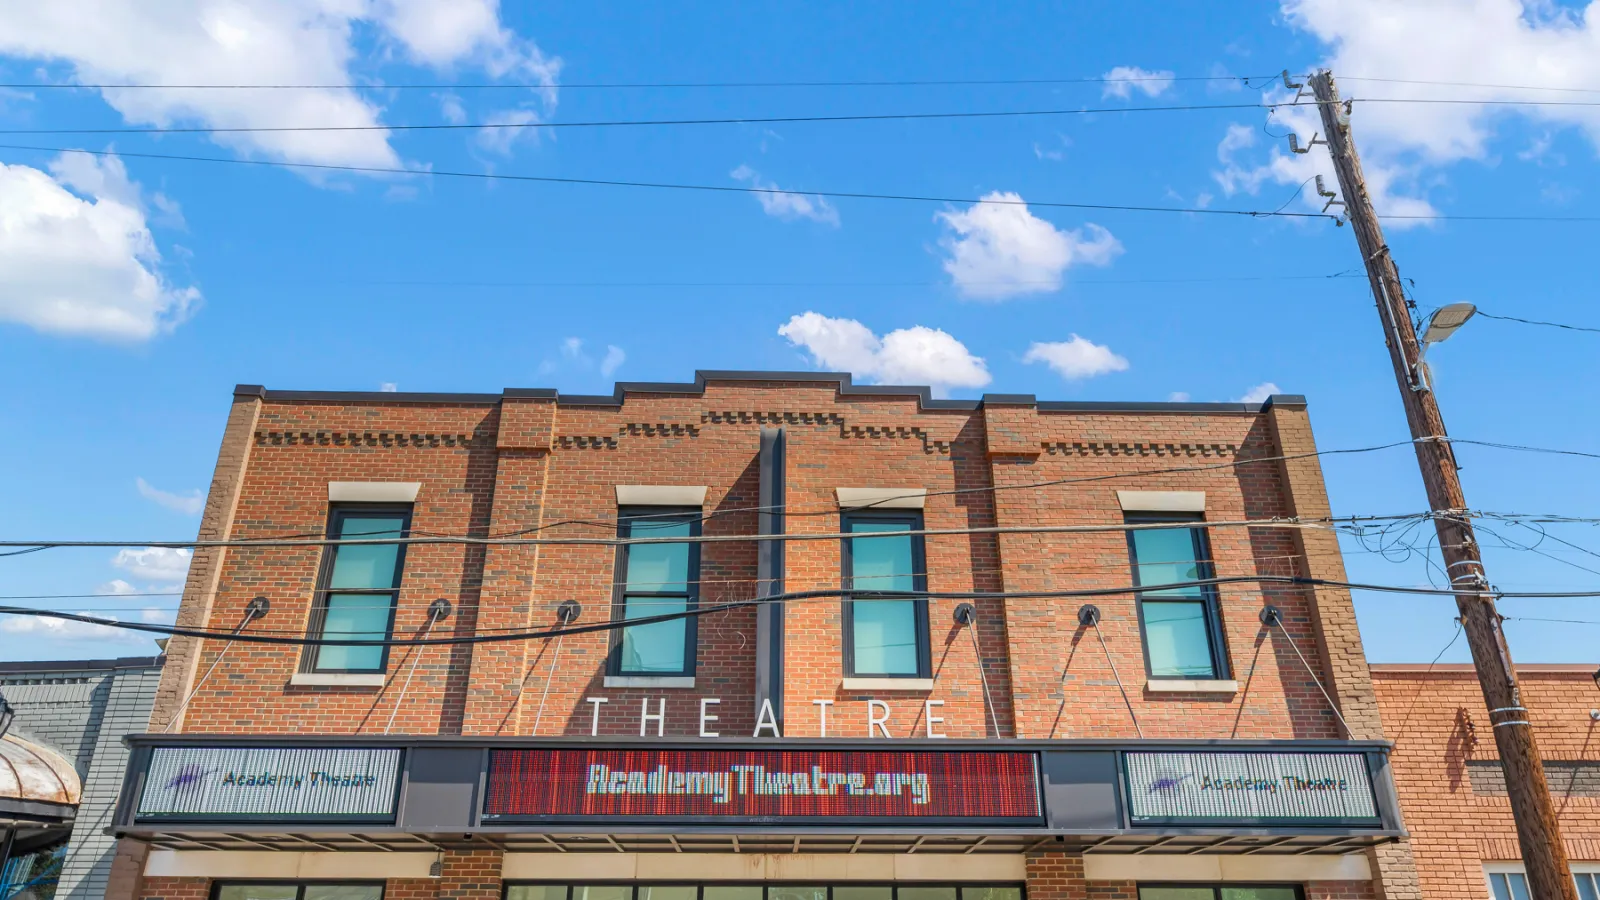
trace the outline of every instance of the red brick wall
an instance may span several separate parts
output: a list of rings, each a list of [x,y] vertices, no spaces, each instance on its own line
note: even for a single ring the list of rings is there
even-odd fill
[[[984,410],[923,410],[915,397],[840,395],[833,384],[711,382],[703,394],[631,393],[621,407],[559,405],[546,397],[448,401],[267,399],[247,428],[249,447],[230,533],[234,538],[319,534],[327,522],[327,482],[343,480],[421,481],[413,523],[415,534],[614,536],[615,484],[706,485],[706,535],[753,533],[760,426],[787,428],[788,529],[799,534],[838,531],[837,487],[925,487],[927,528],[1119,524],[1116,489],[1205,490],[1209,521],[1277,516],[1320,501],[1321,481],[1272,461],[1235,467],[1240,458],[1276,456],[1282,424],[1256,413],[1105,413],[994,405]],[[603,687],[608,636],[576,635],[555,640],[392,651],[386,688],[289,687],[299,651],[237,643],[193,699],[183,731],[339,733],[384,731],[413,660],[417,670],[393,725],[395,733],[533,734],[588,734],[591,696],[605,696],[600,734],[638,735],[641,702],[666,697],[667,735],[696,735],[700,697],[719,697],[717,730],[732,736],[753,731],[755,612],[745,609],[700,619],[696,688],[641,690]],[[930,600],[930,633],[936,682],[932,692],[873,691],[890,704],[893,736],[921,736],[925,699],[942,700],[943,732],[956,737],[1024,737],[1133,736],[1133,728],[1096,638],[1076,625],[1079,599],[980,600],[976,635],[952,622],[956,600]],[[1104,635],[1147,737],[1314,738],[1342,734],[1320,693],[1280,632],[1264,630],[1256,616],[1267,601],[1282,608],[1290,634],[1320,674],[1337,671],[1336,695],[1353,704],[1369,689],[1345,639],[1332,670],[1317,637],[1355,634],[1348,606],[1320,609],[1301,591],[1234,585],[1222,587],[1223,618],[1234,675],[1245,688],[1233,695],[1162,695],[1145,692],[1143,650],[1131,598],[1098,597]],[[457,604],[439,632],[460,635],[551,628],[562,600],[579,600],[585,625],[610,617],[613,549],[593,546],[490,547],[437,544],[409,548],[395,633],[413,637],[436,596]],[[1123,533],[932,536],[927,540],[928,586],[934,592],[1126,586],[1132,577]],[[817,698],[830,699],[830,736],[866,736],[866,695],[842,690],[842,605],[828,598],[788,606],[785,649],[787,734],[818,734]],[[251,629],[304,634],[321,550],[295,547],[234,549],[223,558],[208,625],[231,630],[249,598],[264,593],[274,608]],[[1328,571],[1285,529],[1214,528],[1210,536],[1219,575]],[[705,544],[701,571],[703,604],[753,596],[755,544]],[[837,541],[798,541],[788,544],[787,588],[832,590],[841,584]],[[205,593],[192,585],[183,608],[192,618],[204,610]],[[198,655],[198,672],[214,662],[222,644],[207,640]],[[1309,428],[1296,425],[1295,441],[1309,447]],[[994,704],[986,709],[980,665]],[[1136,475],[1175,466],[1188,472]]]
[[[1487,895],[1482,862],[1515,860],[1520,857],[1508,798],[1475,795],[1466,772],[1467,762],[1498,759],[1480,687],[1469,667],[1440,665],[1430,673],[1422,666],[1373,666],[1373,678],[1387,734],[1396,744],[1391,760],[1397,790],[1424,897],[1482,900]],[[1590,719],[1589,709],[1600,707],[1600,696],[1587,667],[1519,666],[1524,698],[1545,761],[1600,761],[1600,724]],[[1580,796],[1556,797],[1560,823],[1571,860],[1600,861],[1600,799]]]
[[[211,880],[202,878],[164,877],[145,877],[142,882],[141,890],[138,896],[143,900],[208,900]]]

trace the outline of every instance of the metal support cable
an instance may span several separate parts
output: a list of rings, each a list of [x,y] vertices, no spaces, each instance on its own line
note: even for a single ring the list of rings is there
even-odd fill
[[[976,660],[985,703],[996,738],[1004,737],[1000,727],[987,681],[982,652],[977,635],[977,624],[975,609],[971,603],[963,603],[958,606],[955,612],[955,618],[958,623],[966,626],[974,646]]]
[[[543,714],[551,684],[555,675],[564,638],[564,633],[557,636],[553,657],[542,693],[531,735],[538,736]]]
[[[541,696],[532,733],[534,737],[538,735],[544,709],[552,681],[556,672],[565,631],[558,634],[553,658]],[[581,612],[581,605],[569,598],[557,607],[557,625],[563,628],[577,619]]]
[[[415,651],[402,690],[396,700],[383,733],[389,734],[409,689],[410,683],[426,646],[418,646]],[[450,612],[449,602],[441,598],[433,602],[429,608],[429,618],[419,633],[425,635],[430,632],[435,623]]]
[[[1100,610],[1092,604],[1087,604],[1079,610],[1079,623],[1093,628],[1114,678],[1115,682],[1127,708],[1138,738],[1143,739],[1142,729],[1138,722],[1135,710],[1124,686],[1099,626]]]
[[[1265,624],[1276,625],[1286,639],[1317,687],[1344,730],[1348,738],[1354,739],[1353,732],[1313,668],[1303,655],[1283,624],[1281,614],[1275,606],[1267,606],[1262,610],[1261,619]]]
[[[180,720],[187,707],[227,654],[235,642],[233,638],[240,634],[252,621],[265,615],[270,608],[270,604],[266,597],[255,597],[246,605],[244,617],[211,665],[193,687],[173,713],[162,733],[168,733]]]

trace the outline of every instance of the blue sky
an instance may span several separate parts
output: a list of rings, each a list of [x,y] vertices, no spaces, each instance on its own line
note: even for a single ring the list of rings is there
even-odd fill
[[[0,143],[116,151],[110,158],[0,148],[0,468],[0,533],[11,538],[184,538],[194,534],[233,383],[307,389],[492,391],[511,386],[608,393],[614,380],[688,380],[695,369],[851,369],[862,381],[929,382],[951,397],[1022,391],[1057,400],[1235,400],[1271,389],[1306,394],[1324,450],[1404,440],[1403,417],[1351,234],[1324,221],[814,197],[807,190],[1179,207],[1316,211],[1306,179],[1327,167],[1321,148],[1299,157],[1277,135],[1316,130],[1306,110],[1227,109],[948,120],[321,134],[0,135]],[[1355,98],[1599,100],[1594,94],[1358,81],[1354,77],[1600,89],[1599,31],[1575,8],[1501,0],[1390,5],[1377,0],[1186,5],[938,4],[634,4],[296,0],[107,0],[0,10],[0,80],[16,84],[356,84],[307,92],[0,88],[0,129],[545,122],[1236,104],[1286,99],[1280,82],[1226,80],[1329,64]],[[1353,122],[1382,211],[1449,215],[1583,216],[1600,187],[1594,162],[1600,110],[1585,107],[1356,103]],[[1449,427],[1460,438],[1594,451],[1598,336],[1478,318],[1430,356]],[[1391,222],[1389,240],[1422,308],[1468,300],[1490,313],[1600,326],[1591,298],[1594,222]],[[1462,447],[1463,479],[1474,507],[1501,512],[1595,515],[1600,460]],[[0,560],[5,595],[173,591],[184,562],[165,553],[61,550]],[[1357,606],[1373,660],[1430,660],[1452,636],[1450,600],[1362,595]],[[1426,506],[1409,449],[1326,459],[1336,513],[1410,513]],[[306,171],[120,156],[134,153],[771,188],[798,193],[758,195]],[[1591,600],[1505,602],[1513,654],[1521,661],[1592,661],[1600,627],[1530,619],[1600,620]],[[1490,549],[1490,575],[1503,590],[1600,588],[1600,557],[1547,538],[1533,550]],[[147,639],[15,619],[0,624],[0,658],[130,655],[154,650]],[[1140,81],[983,86],[594,88],[595,83],[1090,79],[1113,73]],[[1417,551],[1378,553],[1350,540],[1348,566],[1356,580],[1427,585],[1431,569]],[[163,620],[176,598],[92,596],[53,605]],[[1600,552],[1593,525],[1550,526],[1553,537]],[[1506,539],[1532,545],[1533,530],[1490,523]]]

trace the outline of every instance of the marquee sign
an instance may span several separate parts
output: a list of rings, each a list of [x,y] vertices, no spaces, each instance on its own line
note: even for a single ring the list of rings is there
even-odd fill
[[[513,749],[491,751],[483,820],[506,821],[698,819],[741,822],[850,820],[1040,824],[1043,815],[1035,754],[1027,752],[963,751],[588,750]]]
[[[245,820],[265,818],[299,821],[393,821],[402,750],[395,748],[255,748],[233,747],[153,747],[149,765],[135,813],[137,820]]]
[[[1130,818],[1132,825],[1336,825],[1356,827],[1380,827],[1382,823],[1365,754],[1348,752],[1131,752],[1124,753]]]

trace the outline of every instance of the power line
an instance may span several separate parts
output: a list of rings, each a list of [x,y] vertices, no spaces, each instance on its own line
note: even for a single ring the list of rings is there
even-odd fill
[[[1399,79],[1372,77],[1364,77],[1341,75],[1340,79],[1346,81],[1358,81],[1380,83],[1438,86],[1449,86],[1558,92],[1573,93],[1600,93],[1600,89],[1488,83],[1432,80]]]
[[[120,151],[109,151],[0,144],[0,149],[20,150],[53,153],[74,153],[98,156],[216,163],[264,167],[414,176],[435,176],[500,181],[680,190],[759,195],[815,196],[839,199],[861,199],[966,204],[979,204],[1050,208],[1059,208],[1236,216],[1259,218],[1291,218],[1337,220],[1335,216],[1318,213],[1275,212],[1187,207],[1171,207],[951,197],[809,190],[786,190],[745,186],[713,185],[574,178],[439,170],[414,170],[386,167],[325,164],[211,157]]]
[[[233,633],[117,620],[28,607],[0,606],[0,614],[40,617],[153,633],[208,639],[233,639],[243,642],[286,645],[383,646],[390,647],[473,644],[543,639],[566,635],[608,631],[706,615],[765,604],[805,601],[849,599],[865,592],[842,589],[822,589],[792,592],[705,606],[668,614],[602,622],[547,631],[532,631],[411,639],[358,640],[276,636],[249,632]],[[1246,583],[1316,588],[1321,587],[1428,596],[1456,596],[1467,593],[1504,598],[1532,598],[1551,599],[1600,597],[1600,590],[1559,592],[1509,592],[1424,588],[1394,585],[1382,585],[1291,576],[1257,575],[1205,579],[1159,585],[1164,590]],[[868,592],[875,599],[992,600],[1023,599],[1061,599],[1134,595],[1153,589],[1149,586],[1043,591]]]
[[[1224,104],[1081,108],[1030,110],[792,116],[646,120],[607,120],[540,122],[331,125],[324,126],[152,127],[10,129],[0,129],[0,134],[16,135],[191,134],[429,131],[681,126],[820,123],[1046,117],[1134,112],[1163,112],[1262,109],[1270,109],[1291,104],[1236,103]]]
[[[101,151],[73,148],[0,144],[0,149],[55,153],[73,153],[97,156],[214,163],[260,167],[410,176],[433,176],[498,181],[678,190],[757,195],[813,196],[831,198],[1080,209],[1111,211],[1176,213],[1261,218],[1318,219],[1339,222],[1339,217],[1323,213],[1062,202],[973,198],[820,190],[809,190],[598,179],[439,170],[415,170],[387,167],[343,165],[123,151]],[[1383,215],[1381,219],[1430,221],[1597,222],[1600,216],[1465,215]]]
[[[1600,333],[1600,328],[1589,327],[1514,317],[1490,314],[1480,310],[1475,314],[1481,317],[1498,320],[1509,321],[1530,325],[1550,327],[1567,330],[1581,332]]]
[[[396,280],[322,279],[312,282],[291,280],[275,282],[252,279],[253,284],[304,285],[310,283],[351,286],[399,287],[500,288],[606,288],[629,289],[658,288],[828,288],[854,287],[875,288],[948,286],[948,281],[634,281],[581,282],[499,281]],[[1283,281],[1326,281],[1360,276],[1349,270],[1326,275],[1252,275],[1175,278],[1075,279],[1069,283],[1073,286],[1222,283]],[[1060,280],[1009,280],[1002,282],[962,282],[965,284],[1056,285]]]
[[[506,130],[629,127],[667,127],[768,124],[808,124],[860,122],[1052,117],[1136,112],[1141,113],[1262,109],[1266,110],[1309,105],[1303,102],[1199,104],[1121,107],[1089,107],[1018,110],[898,113],[637,120],[607,120],[394,124],[274,126],[181,126],[0,129],[2,135],[98,135],[371,132]],[[1600,107],[1600,101],[1554,101],[1440,98],[1368,98],[1350,98],[1351,103],[1384,103],[1566,107]]]
[[[1239,82],[1278,77],[1276,72],[1269,75],[1234,76],[1169,76],[1037,78],[1033,79],[934,79],[693,82],[586,82],[539,85],[496,83],[435,84],[148,84],[12,83],[0,84],[0,88],[23,90],[43,89],[144,90],[487,90],[650,89],[775,88],[978,86],[1135,83],[1152,82]]]

